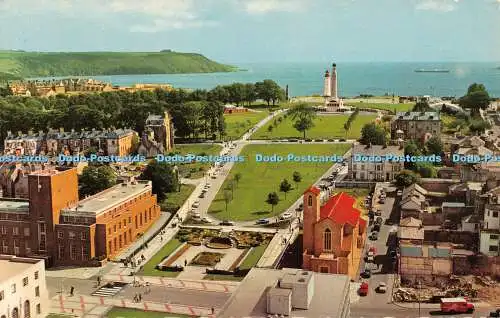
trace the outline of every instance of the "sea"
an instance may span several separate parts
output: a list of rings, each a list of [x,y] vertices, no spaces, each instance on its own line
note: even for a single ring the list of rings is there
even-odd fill
[[[343,97],[350,97],[366,94],[379,96],[387,94],[391,95],[410,96],[426,95],[437,96],[453,96],[458,97],[464,95],[469,85],[475,82],[484,84],[492,97],[500,97],[500,63],[444,63],[440,62],[432,63],[341,63],[337,64],[339,95]],[[230,84],[235,82],[252,83],[266,79],[272,79],[283,87],[288,85],[290,97],[318,95],[322,93],[325,69],[331,68],[330,63],[253,63],[231,64],[240,67],[240,71],[225,73],[179,74],[94,76],[94,78],[112,83],[113,85],[126,86],[138,83],[167,83],[179,88],[196,89],[210,89],[218,85]],[[416,69],[447,69],[449,73],[425,72],[415,72]]]

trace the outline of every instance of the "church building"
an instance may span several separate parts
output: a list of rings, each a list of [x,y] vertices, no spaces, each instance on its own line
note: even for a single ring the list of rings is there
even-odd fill
[[[321,193],[319,189],[313,186],[306,190],[303,197],[304,212],[303,217],[303,269],[324,273],[341,274],[349,275],[352,279],[356,278],[366,236],[367,225],[366,220],[361,217],[361,211],[354,207],[355,199],[344,192],[339,193],[332,197],[322,206],[320,200]]]

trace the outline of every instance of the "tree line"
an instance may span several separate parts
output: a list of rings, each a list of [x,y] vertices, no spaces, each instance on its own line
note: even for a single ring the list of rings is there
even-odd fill
[[[72,130],[114,128],[130,128],[140,133],[144,131],[145,120],[149,114],[161,114],[165,111],[170,112],[176,131],[176,136],[182,138],[211,138],[215,139],[217,135],[224,136],[225,131],[224,112],[224,103],[250,104],[260,99],[269,104],[284,100],[284,91],[273,80],[265,80],[254,84],[235,83],[230,85],[218,86],[211,90],[203,90],[199,89],[190,91],[182,89],[128,92],[124,91],[105,92],[94,94],[65,95],[61,94],[46,98],[22,96],[13,96],[9,88],[3,88],[0,92],[0,137],[2,141],[6,137],[7,131],[15,132],[20,131],[24,132],[63,128],[67,130]]]

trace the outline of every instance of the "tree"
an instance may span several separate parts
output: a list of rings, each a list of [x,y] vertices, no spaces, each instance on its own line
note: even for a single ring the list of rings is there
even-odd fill
[[[111,167],[106,165],[100,166],[88,166],[84,168],[82,174],[79,179],[79,191],[81,198],[89,195],[93,195],[106,189],[111,187],[116,184],[116,180],[117,178],[115,173]]]
[[[270,204],[272,208],[272,212],[274,212],[274,206],[278,204],[280,200],[278,194],[276,192],[272,192],[268,194],[266,201],[266,203]]]
[[[427,154],[431,155],[432,154],[433,154],[440,157],[443,152],[443,145],[439,137],[433,136],[426,142],[425,147],[426,145]]]
[[[227,214],[228,208],[228,204],[232,199],[232,195],[230,191],[226,190],[224,192],[224,199],[226,211]]]
[[[459,99],[459,104],[461,107],[470,109],[473,114],[478,114],[480,109],[485,109],[489,106],[490,102],[490,97],[487,90],[483,84],[473,83],[468,87],[467,94]]]
[[[475,120],[471,120],[469,124],[469,129],[471,132],[480,134],[485,132],[486,129],[490,129],[491,127],[490,123],[481,119],[473,119]]]
[[[414,170],[419,173],[421,177],[426,178],[433,178],[437,177],[437,173],[436,169],[431,162],[418,162],[414,164],[416,165]]]
[[[367,145],[371,144],[374,145],[385,145],[386,143],[386,133],[384,129],[374,123],[369,123],[365,125],[364,125],[361,131],[361,136],[360,143]]]
[[[284,192],[285,194],[285,199],[286,201],[286,196],[288,192],[292,189],[292,186],[287,179],[284,179],[280,184],[280,192]]]
[[[163,201],[166,197],[166,193],[175,192],[178,188],[178,179],[171,165],[167,163],[163,162],[158,162],[155,160],[148,164],[146,168],[141,175],[141,179],[148,180],[152,181],[152,192],[157,195],[158,201]]]
[[[295,121],[294,128],[300,132],[304,132],[303,133],[304,140],[306,135],[306,131],[315,126],[313,121],[316,116],[316,112],[315,112],[314,108],[305,103],[299,103],[289,110],[288,113],[293,121]]]
[[[268,132],[271,133],[272,133],[272,132],[274,128],[274,126],[273,125],[269,125],[267,129]]]
[[[430,106],[428,102],[424,100],[420,100],[422,101],[418,101],[413,108],[412,111],[417,112],[422,112],[433,111],[433,110]]]
[[[419,181],[419,177],[413,171],[407,170],[403,170],[395,176],[396,183],[398,186],[402,186],[406,187],[418,182]]]
[[[405,145],[404,150],[404,154],[410,156],[421,156],[422,154],[421,149],[416,143],[414,140],[409,140]],[[406,169],[413,169],[415,165],[416,164],[410,161],[405,162],[404,164]]]
[[[242,177],[242,174],[240,173],[236,173],[234,177],[234,179],[236,183],[237,186]]]
[[[293,181],[295,182],[296,186],[297,189],[298,187],[298,183],[300,183],[302,179],[300,172],[296,171],[293,174]]]
[[[272,101],[273,107],[277,101],[285,99],[285,94],[283,90],[277,83],[269,79],[263,80],[265,81],[255,83],[255,92],[257,97],[267,102],[268,107]]]

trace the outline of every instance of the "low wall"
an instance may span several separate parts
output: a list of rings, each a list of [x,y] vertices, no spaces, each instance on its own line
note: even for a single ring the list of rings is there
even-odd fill
[[[159,266],[166,266],[166,267],[170,266],[183,254],[189,249],[191,245],[186,243],[185,243],[177,249],[174,253],[168,256],[161,262],[160,262]]]

